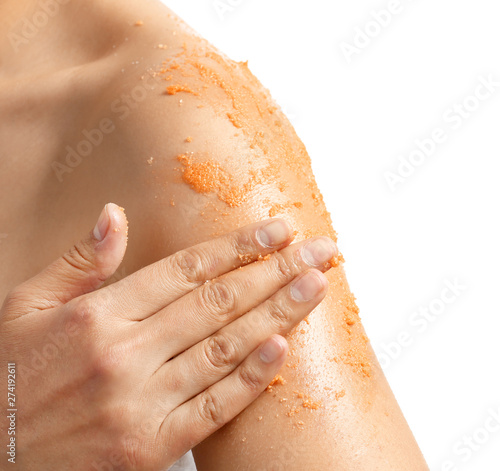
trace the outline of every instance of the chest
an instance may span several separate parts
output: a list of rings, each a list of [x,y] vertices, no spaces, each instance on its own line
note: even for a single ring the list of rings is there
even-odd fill
[[[37,98],[32,95],[24,98],[14,90],[10,97],[5,91],[0,93],[0,303],[11,288],[35,274],[63,252],[93,216],[86,208],[93,197],[84,198],[85,180],[85,175],[75,175],[71,181],[62,182],[58,179],[53,163],[59,160],[67,142],[73,141],[68,124],[75,120],[74,110],[64,111],[62,104],[65,98],[42,93]]]

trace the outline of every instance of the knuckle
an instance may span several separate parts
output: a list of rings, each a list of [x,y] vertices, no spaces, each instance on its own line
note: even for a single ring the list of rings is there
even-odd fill
[[[143,469],[145,462],[142,452],[141,448],[135,443],[132,441],[128,440],[123,443],[121,447],[122,453],[125,458],[127,464],[133,469]]]
[[[232,369],[236,362],[236,349],[234,343],[222,334],[216,334],[208,339],[205,343],[204,354],[209,364],[216,369]]]
[[[196,282],[205,281],[204,274],[204,269],[203,258],[197,251],[192,248],[177,252],[167,259],[169,264],[174,269],[174,273],[179,274],[186,282]]]
[[[126,465],[126,469],[135,469],[139,470],[150,469],[153,463],[153,458],[152,454],[148,453],[147,449],[144,445],[143,441],[137,438],[131,436],[122,438],[118,445],[118,452],[124,459]]]
[[[97,308],[91,296],[87,295],[76,299],[67,304],[67,308],[69,311],[70,322],[78,327],[82,327],[88,330],[95,330],[98,326],[99,318]]]
[[[235,307],[235,295],[226,282],[218,281],[203,284],[201,291],[201,300],[204,306],[207,306],[209,309],[225,313],[229,313],[233,311]]]
[[[265,387],[264,382],[262,376],[260,372],[251,367],[242,367],[239,373],[240,379],[246,389],[254,393],[259,391]]]
[[[147,445],[148,441],[142,432],[142,425],[138,432],[133,434],[129,432],[135,429],[138,425],[137,421],[132,420],[130,416],[126,415],[122,412],[123,407],[114,406],[107,409],[100,419],[102,429],[107,431],[108,442],[104,444],[105,450],[105,455],[110,458],[110,466],[102,469],[110,469],[114,470],[116,465],[120,469],[152,469],[153,460],[148,451]]]
[[[231,234],[231,243],[235,248],[237,252],[241,254],[245,254],[249,252],[254,252],[256,248],[259,244],[255,237],[255,235],[251,234],[247,231],[243,230],[237,230]]]
[[[206,422],[212,426],[216,426],[217,428],[225,424],[226,420],[224,415],[223,408],[221,403],[213,393],[209,389],[200,395],[200,400],[199,413],[203,421]]]
[[[271,319],[275,322],[277,326],[281,328],[289,325],[293,316],[293,310],[292,306],[287,303],[285,299],[269,299],[266,304],[267,311]]]
[[[3,304],[7,311],[15,307],[23,304],[27,299],[26,293],[21,286],[16,286],[8,292],[6,296]]]
[[[92,352],[89,356],[89,376],[105,382],[117,379],[122,376],[123,370],[123,366],[125,362],[125,357],[122,350],[113,345],[113,346],[98,347],[94,348]]]
[[[291,280],[294,276],[296,271],[293,261],[288,260],[282,253],[276,252],[272,257],[273,262],[275,265],[275,269],[279,276],[283,281],[287,281]]]
[[[88,245],[81,241],[76,244],[66,253],[62,256],[63,260],[67,262],[70,266],[78,270],[87,272],[96,267],[93,261],[94,257],[92,250]]]

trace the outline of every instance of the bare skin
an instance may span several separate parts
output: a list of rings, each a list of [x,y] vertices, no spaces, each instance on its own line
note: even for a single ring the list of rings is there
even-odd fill
[[[167,8],[156,2],[119,2],[102,0],[61,5],[59,13],[28,44],[17,43],[18,52],[13,54],[12,37],[0,43],[2,62],[0,70],[0,140],[2,144],[0,167],[0,234],[7,235],[0,239],[0,298],[66,251],[69,241],[77,241],[93,222],[102,205],[111,200],[126,208],[130,226],[128,249],[117,276],[122,277],[175,252],[274,214],[291,222],[298,242],[314,235],[336,236],[314,180],[306,152],[285,117],[274,108],[260,85],[242,65],[226,64],[209,45],[197,38]],[[193,450],[200,471],[226,469],[278,469],[393,470],[423,470],[428,469],[366,339],[341,266],[328,271],[329,289],[324,302],[288,338],[290,346],[289,365],[280,370],[285,384],[276,384],[229,424]],[[205,194],[195,191],[183,171],[191,167],[177,156],[186,154],[194,163],[217,163],[233,180],[222,179],[223,189],[211,186]],[[35,1],[19,5],[12,1],[0,6],[3,30],[8,30],[23,16],[31,18],[38,7]],[[67,145],[76,150],[86,137],[82,132],[100,128],[104,139],[85,157],[67,160]],[[224,191],[229,185],[242,189],[243,196],[232,201]],[[268,167],[250,187],[251,173]],[[166,86],[185,87],[177,90],[166,93]]]

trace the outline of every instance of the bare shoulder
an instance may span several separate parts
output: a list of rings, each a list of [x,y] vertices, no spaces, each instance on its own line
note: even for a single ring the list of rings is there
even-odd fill
[[[186,244],[204,240],[258,219],[279,216],[289,219],[303,238],[318,234],[335,235],[313,175],[307,151],[287,119],[269,93],[254,76],[246,63],[232,61],[177,20],[172,20],[172,31],[166,32],[156,27],[149,31],[145,20],[137,28],[136,45],[126,52],[131,69],[121,78],[119,86],[110,93],[109,108],[120,140],[113,142],[114,160],[120,159],[121,171],[128,173],[127,179],[142,188],[131,194],[141,194],[141,203],[146,197],[151,207],[158,208],[159,220],[175,221],[188,237],[178,233],[179,240]]]
[[[90,175],[107,183],[109,198],[125,207],[130,223],[128,259],[124,274],[174,252],[255,221],[277,216],[287,219],[295,229],[297,241],[316,235],[327,235],[336,239],[329,214],[315,180],[306,148],[269,93],[252,74],[247,64],[232,61],[173,17],[167,21],[137,16],[138,24],[130,22],[132,34],[117,54],[116,76],[103,95],[105,106],[99,117],[112,121],[113,127],[98,149],[102,158]],[[294,453],[290,462],[297,468],[325,469],[334,462],[338,469],[365,469],[368,462],[386,462],[386,454],[403,443],[402,449],[411,451],[416,464],[421,458],[372,352],[358,316],[358,311],[341,265],[329,271],[330,288],[326,300],[290,335],[291,357],[275,387],[264,394],[231,423],[195,450],[200,469],[228,469],[236,464],[246,466],[251,455],[253,465],[265,464],[287,442]],[[393,456],[394,469],[406,469],[407,457]],[[370,449],[361,462],[355,449]],[[371,431],[380,430],[382,438],[374,443]],[[394,429],[402,432],[396,444]],[[247,454],[240,453],[243,441]]]

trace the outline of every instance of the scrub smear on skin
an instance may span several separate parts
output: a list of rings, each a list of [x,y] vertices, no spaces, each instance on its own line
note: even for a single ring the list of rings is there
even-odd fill
[[[325,235],[337,242],[337,235],[332,226],[332,221],[314,177],[308,153],[287,119],[271,97],[249,70],[247,62],[234,62],[214,51],[208,43],[200,39],[195,46],[189,48],[186,44],[174,51],[152,75],[165,81],[164,95],[171,100],[179,100],[179,96],[183,97],[182,106],[192,106],[193,114],[210,112],[227,129],[231,129],[240,150],[238,155],[218,155],[214,158],[193,147],[199,140],[194,132],[181,139],[186,151],[176,156],[182,181],[198,194],[215,197],[207,200],[207,209],[201,212],[202,217],[208,217],[210,208],[223,215],[257,201],[263,216],[286,218],[296,227],[298,221],[307,221],[295,234],[302,240],[319,235]],[[368,340],[363,331],[355,299],[344,281],[343,257],[341,253],[327,262],[332,268],[328,275],[336,294],[335,322],[340,326],[339,335],[343,338],[332,361],[351,369],[362,381],[371,378],[372,370]],[[286,387],[286,368],[296,369],[299,363],[293,356],[287,365],[268,387],[267,391],[278,397],[288,418],[323,408],[322,402],[301,391],[285,394],[279,392]],[[325,384],[323,390],[337,402],[346,396],[346,390],[331,387]],[[307,336],[308,319],[295,332],[293,337],[300,345],[300,336]],[[242,255],[242,265],[252,262]],[[212,221],[218,222],[217,215]]]

